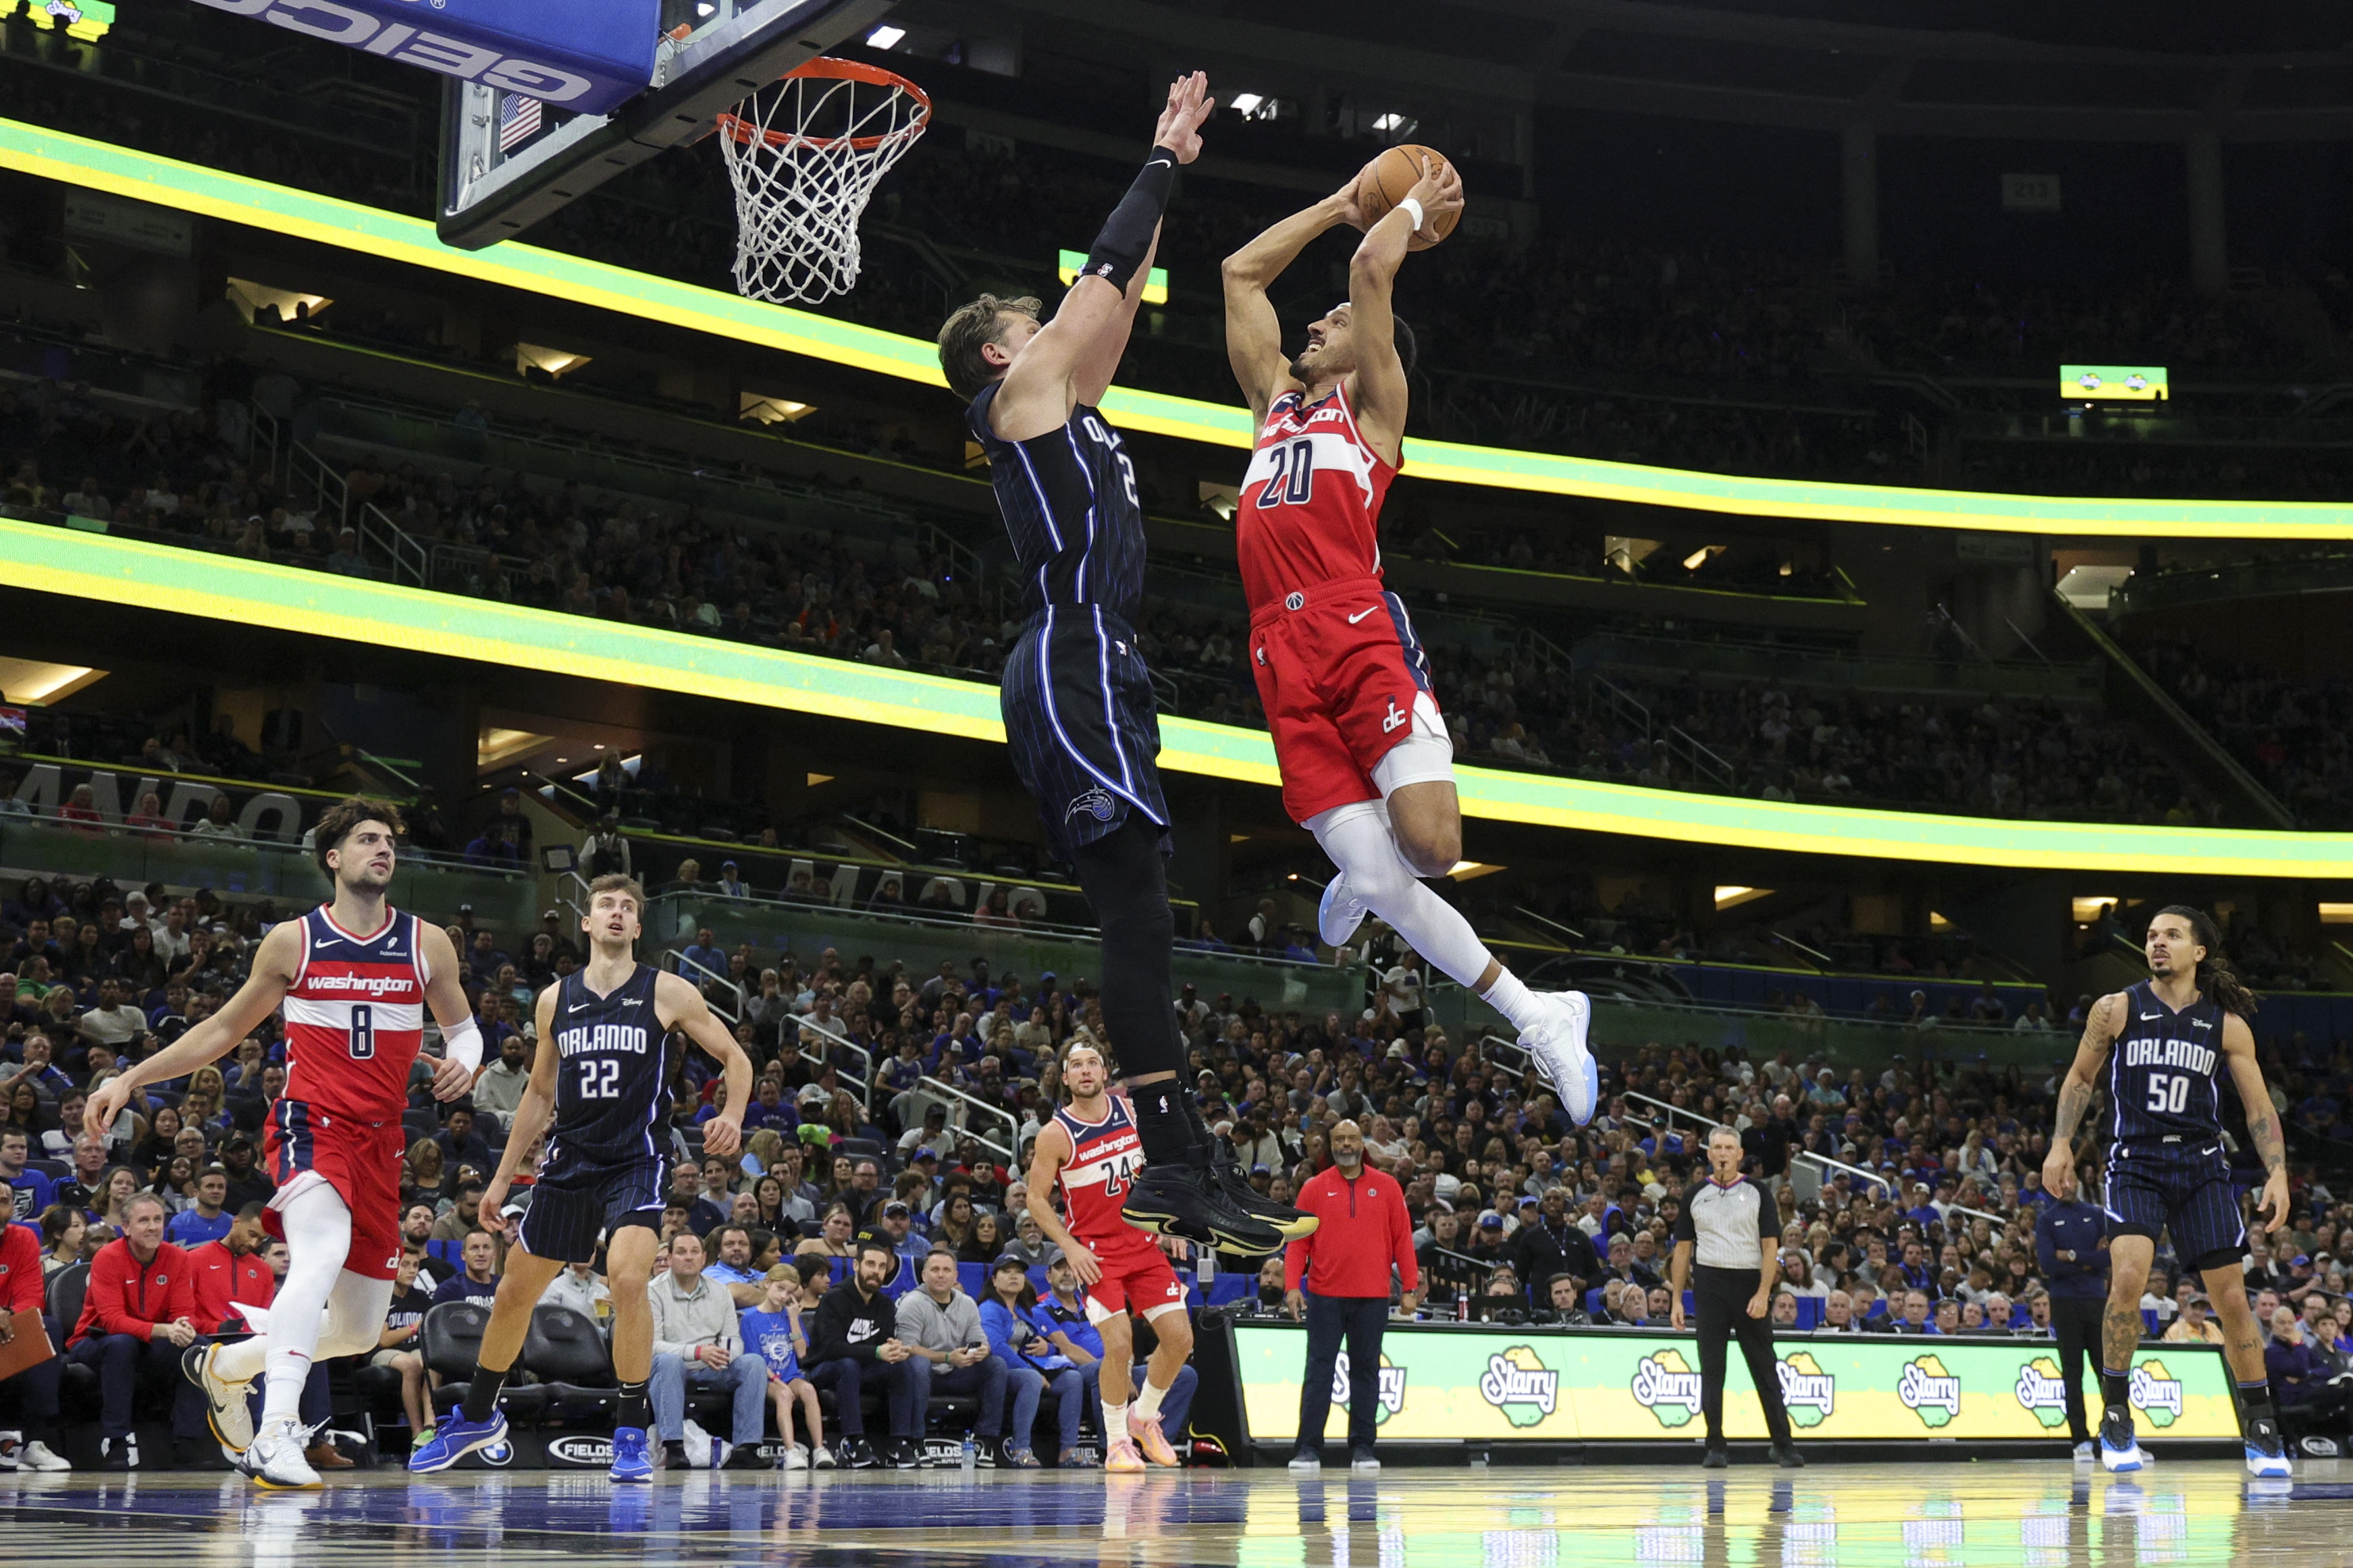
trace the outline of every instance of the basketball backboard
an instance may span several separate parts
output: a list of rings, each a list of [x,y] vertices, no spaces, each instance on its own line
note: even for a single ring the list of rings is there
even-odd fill
[[[442,241],[459,248],[480,249],[517,235],[609,178],[665,151],[709,135],[718,116],[799,64],[873,26],[896,0],[660,0],[660,31],[645,89],[601,113],[570,113],[480,78],[445,81],[438,229]]]

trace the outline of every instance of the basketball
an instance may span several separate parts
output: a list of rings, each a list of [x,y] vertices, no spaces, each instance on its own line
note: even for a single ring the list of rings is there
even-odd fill
[[[1360,175],[1355,196],[1368,229],[1407,195],[1422,176],[1422,158],[1434,159],[1442,168],[1448,161],[1433,149],[1417,144],[1401,144],[1384,151]],[[1460,209],[1429,215],[1424,229],[1416,232],[1409,241],[1409,250],[1425,250],[1442,241],[1453,229],[1461,213]]]

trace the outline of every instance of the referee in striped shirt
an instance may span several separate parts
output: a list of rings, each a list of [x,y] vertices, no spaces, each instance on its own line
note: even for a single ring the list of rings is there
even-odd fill
[[[1778,1279],[1778,1209],[1761,1187],[1740,1174],[1744,1152],[1739,1133],[1721,1123],[1708,1134],[1706,1151],[1712,1173],[1684,1193],[1671,1263],[1672,1323],[1678,1330],[1685,1327],[1683,1300],[1687,1284],[1694,1293],[1706,1436],[1704,1468],[1724,1468],[1728,1462],[1722,1421],[1727,1339],[1737,1337],[1759,1399],[1777,1458],[1783,1468],[1802,1468],[1782,1398],[1768,1314],[1772,1290]]]

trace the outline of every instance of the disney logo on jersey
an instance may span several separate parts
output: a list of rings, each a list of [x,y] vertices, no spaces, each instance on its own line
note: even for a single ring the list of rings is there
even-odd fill
[[[1900,1402],[1916,1415],[1927,1427],[1937,1428],[1950,1423],[1959,1413],[1961,1398],[1961,1380],[1948,1371],[1936,1355],[1928,1353],[1905,1363],[1900,1375],[1897,1392]]]
[[[1385,1353],[1380,1359],[1377,1381],[1378,1407],[1375,1415],[1376,1426],[1380,1425],[1404,1409],[1407,1393],[1407,1369],[1395,1365]],[[1346,1407],[1350,1397],[1350,1362],[1346,1351],[1339,1352],[1335,1366],[1332,1398],[1335,1405]]]
[[[1529,1346],[1516,1345],[1489,1357],[1487,1368],[1478,1385],[1482,1398],[1499,1410],[1514,1427],[1534,1426],[1556,1412],[1559,1373],[1545,1366],[1536,1352]]]
[[[1702,1379],[1677,1349],[1670,1348],[1642,1357],[1637,1363],[1630,1389],[1634,1398],[1666,1427],[1674,1428],[1686,1425],[1700,1413],[1702,1402]]]

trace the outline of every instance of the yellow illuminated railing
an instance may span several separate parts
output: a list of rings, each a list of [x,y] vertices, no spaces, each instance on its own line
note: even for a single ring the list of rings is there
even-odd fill
[[[510,241],[476,254],[442,245],[429,222],[0,118],[0,166],[164,205],[915,382],[944,388],[934,343]],[[1441,441],[1409,439],[1405,465],[1419,479],[1743,515],[2000,531],[2149,538],[2353,539],[2353,509],[2333,503],[2046,497],[1732,476]],[[1242,407],[1114,387],[1102,405],[1123,427],[1239,448],[1251,444]]]

